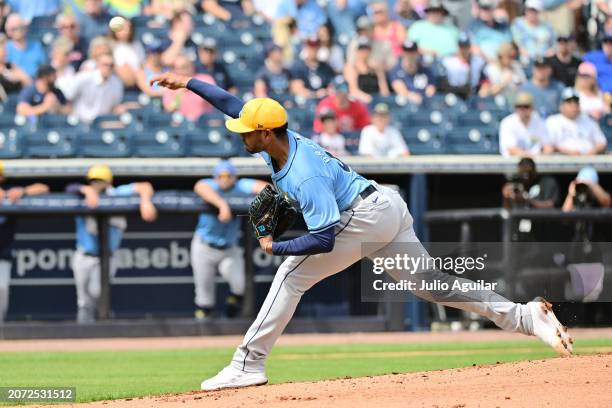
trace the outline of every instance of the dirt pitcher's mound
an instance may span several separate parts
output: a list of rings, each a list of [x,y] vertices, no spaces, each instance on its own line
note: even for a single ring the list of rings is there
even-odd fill
[[[612,354],[595,355],[521,362],[438,371],[303,383],[291,383],[205,393],[201,392],[127,400],[107,401],[81,405],[103,408],[196,407],[212,408],[217,407],[331,407],[336,408],[387,407],[454,407],[562,407],[612,407]]]

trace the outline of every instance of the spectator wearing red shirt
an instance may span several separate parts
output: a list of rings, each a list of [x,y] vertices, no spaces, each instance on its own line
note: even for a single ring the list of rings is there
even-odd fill
[[[319,117],[320,112],[326,110],[332,110],[335,114],[338,124],[338,130],[340,133],[358,131],[370,123],[370,115],[365,105],[361,102],[355,100],[349,99],[348,92],[348,84],[342,79],[333,82],[332,86],[335,88],[330,95],[320,101],[316,108],[316,113],[313,128],[315,133],[321,133],[323,130],[323,125]]]

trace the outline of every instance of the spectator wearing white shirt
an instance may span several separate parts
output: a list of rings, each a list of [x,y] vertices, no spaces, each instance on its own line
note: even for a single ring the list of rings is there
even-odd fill
[[[594,64],[587,62],[583,62],[578,66],[577,75],[575,81],[575,87],[580,99],[580,108],[582,112],[588,115],[595,120],[599,120],[604,115],[610,113],[610,106],[606,103],[603,92],[602,94],[597,83],[597,70]]]
[[[145,52],[143,47],[135,37],[134,27],[132,21],[126,20],[127,23],[119,30],[110,32],[111,39],[113,40],[113,57],[116,68],[115,69],[117,74],[126,87],[130,87],[135,86],[137,79],[137,73],[144,62],[145,58]]]
[[[383,103],[380,103],[375,106],[372,118],[372,124],[363,128],[360,136],[359,149],[359,154],[364,156],[387,157],[391,158],[410,155],[409,149],[398,130],[390,124],[389,106]]]
[[[351,154],[346,149],[346,140],[344,136],[338,132],[338,123],[335,112],[330,109],[325,109],[319,113],[319,120],[321,121],[323,129],[321,133],[313,136],[312,140],[321,146],[334,156],[347,156]]]
[[[124,90],[122,82],[114,73],[113,66],[113,57],[109,54],[103,54],[96,59],[96,69],[91,71],[80,72],[76,75],[72,84],[67,89],[66,97],[73,103],[73,112],[83,123],[90,123],[98,116],[112,113],[119,114],[123,113],[124,109],[121,103],[123,96]]]
[[[547,129],[544,121],[540,116],[533,108],[533,97],[530,93],[522,92],[517,95],[515,102],[515,112],[506,117],[501,121],[499,133],[500,149],[500,153],[505,157],[512,156],[529,156],[552,153],[552,147],[548,143]]]
[[[549,117],[546,122],[550,142],[557,152],[568,155],[593,155],[601,153],[606,149],[607,141],[598,124],[585,114],[581,113],[578,93],[572,88],[566,88],[562,93],[562,100],[560,104],[560,113]]]

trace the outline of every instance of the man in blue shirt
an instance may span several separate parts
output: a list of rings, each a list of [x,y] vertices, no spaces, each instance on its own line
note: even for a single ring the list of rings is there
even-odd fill
[[[397,95],[405,98],[415,104],[421,104],[425,96],[430,97],[435,93],[434,77],[430,70],[422,65],[417,43],[407,40],[403,43],[403,54],[398,64],[389,71],[389,80],[394,91]]]
[[[557,111],[561,98],[561,94],[564,88],[560,82],[552,78],[552,67],[549,60],[539,57],[534,63],[531,81],[527,82],[521,87],[521,91],[526,92],[532,95],[534,100],[534,105],[541,116],[546,117]]]
[[[222,277],[228,282],[230,294],[226,300],[226,313],[228,317],[235,317],[240,313],[245,287],[245,278],[243,249],[238,246],[240,235],[240,220],[233,216],[230,208],[226,200],[228,196],[238,194],[258,194],[268,184],[262,181],[251,179],[238,179],[233,165],[228,161],[221,161],[216,166],[213,173],[214,178],[209,178],[198,181],[194,188],[195,192],[205,201],[218,209],[218,214],[204,213],[200,215],[191,246],[191,262],[194,275],[196,319],[201,320],[210,316],[215,305],[215,278],[217,270]]]
[[[44,64],[38,68],[36,78],[34,83],[25,88],[20,92],[18,104],[16,108],[16,113],[27,117],[38,116],[48,113],[61,113],[66,114],[70,113],[71,107],[64,95],[59,89],[55,88],[55,81],[57,77],[55,69],[52,66]]]
[[[15,238],[15,218],[5,215],[0,215],[0,323],[4,322],[8,310],[9,300],[9,289],[12,261],[13,257],[12,252],[13,243]],[[49,189],[47,185],[39,183],[31,184],[25,187],[12,186],[5,184],[6,180],[4,173],[4,163],[0,160],[0,206],[3,202],[12,204],[23,197],[48,193]]]
[[[468,25],[467,30],[472,42],[475,52],[487,60],[495,60],[499,46],[504,43],[512,42],[512,37],[509,25],[505,22],[496,20],[494,16],[495,1],[491,0],[478,0],[478,16]]]
[[[151,80],[171,89],[189,89],[232,118],[226,121],[226,128],[239,134],[247,151],[262,157],[272,173],[272,181],[279,192],[295,202],[301,211],[309,234],[285,241],[274,241],[270,234],[259,239],[260,247],[268,254],[289,255],[277,271],[267,296],[256,319],[248,330],[243,342],[236,350],[231,363],[216,375],[200,384],[205,391],[266,384],[265,361],[273,346],[291,318],[303,293],[321,280],[339,272],[365,257],[392,261],[397,257],[422,257],[428,254],[414,233],[412,217],[399,193],[363,177],[315,143],[288,129],[286,111],[277,101],[267,98],[255,98],[246,103],[216,86],[172,73],[166,73]],[[539,298],[525,305],[515,303],[489,290],[466,293],[459,289],[427,290],[421,285],[443,283],[450,288],[475,283],[434,269],[408,271],[397,266],[383,268],[397,281],[416,279],[414,294],[430,301],[486,316],[501,328],[537,336],[564,356],[572,353],[571,338],[552,313],[552,305]],[[396,252],[397,244],[403,247],[401,255]]]
[[[600,50],[592,51],[586,54],[583,58],[583,60],[594,64],[597,69],[597,78],[599,86],[603,92],[612,93],[612,34],[607,34],[603,37],[602,44],[602,49]]]
[[[331,81],[335,78],[336,74],[331,67],[326,63],[318,60],[318,53],[320,45],[319,41],[316,37],[305,40],[302,52],[302,59],[296,60],[291,68],[291,78],[290,89],[292,94],[302,96],[308,98],[322,98],[327,96],[327,88]]]
[[[34,77],[38,68],[41,64],[45,63],[47,59],[41,44],[35,41],[29,41],[27,38],[27,26],[24,20],[18,14],[10,14],[7,19],[5,29],[10,41],[6,43],[7,60],[16,65],[32,78]]]
[[[94,217],[76,216],[76,250],[73,256],[72,264],[77,294],[77,304],[78,308],[77,319],[78,323],[90,323],[94,321],[101,289],[100,284],[100,252],[98,246],[98,236],[97,223]],[[88,171],[87,176],[88,184],[71,184],[65,190],[70,193],[77,193],[83,196],[88,208],[97,208],[100,195],[115,196],[121,196],[140,195],[140,213],[143,220],[147,222],[153,222],[157,217],[157,211],[151,200],[154,193],[152,185],[148,182],[139,182],[112,187],[113,175],[109,167],[105,165],[94,165]],[[119,249],[124,231],[127,227],[126,217],[111,217],[109,224],[109,249],[112,255]],[[111,277],[116,273],[116,261],[111,258]]]

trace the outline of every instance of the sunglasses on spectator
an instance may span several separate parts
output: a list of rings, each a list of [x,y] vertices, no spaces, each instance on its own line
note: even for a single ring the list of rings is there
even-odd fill
[[[115,64],[111,62],[109,63],[98,63],[99,66],[108,67],[113,67],[114,65]]]
[[[28,26],[23,25],[19,26],[18,26],[7,29],[8,32],[10,32],[25,31],[27,27]]]
[[[76,24],[69,24],[67,25],[62,25],[57,28],[61,30],[66,30],[71,29],[69,30],[76,29]]]
[[[516,105],[516,108],[519,109],[530,109],[533,107],[530,105],[526,105],[522,104],[524,105]]]

